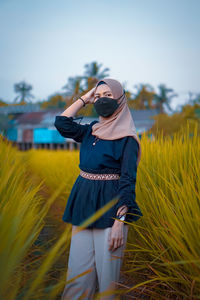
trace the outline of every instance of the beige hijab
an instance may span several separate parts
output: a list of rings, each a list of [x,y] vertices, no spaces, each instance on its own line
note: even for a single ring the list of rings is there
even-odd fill
[[[110,88],[112,92],[114,99],[118,99],[122,94],[123,96],[118,101],[120,104],[116,111],[109,117],[105,117],[99,116],[99,122],[94,124],[92,127],[92,135],[94,135],[101,139],[109,140],[113,140],[128,136],[132,136],[138,142],[139,146],[138,156],[137,161],[137,166],[141,158],[141,145],[139,137],[137,135],[135,125],[131,113],[127,104],[127,99],[125,94],[123,95],[124,89],[123,88],[119,81],[112,79],[108,78],[104,79],[98,81],[95,86],[94,92],[95,94],[97,86],[100,81],[104,81]]]

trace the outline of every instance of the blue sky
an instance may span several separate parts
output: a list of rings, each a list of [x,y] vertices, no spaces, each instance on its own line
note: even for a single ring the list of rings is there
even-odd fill
[[[134,86],[140,83],[150,83],[156,91],[159,84],[164,83],[178,93],[179,97],[174,99],[172,103],[173,109],[188,100],[188,92],[200,93],[200,20],[199,16],[200,6],[199,0],[109,0],[96,1],[88,0],[59,0],[55,1],[47,0],[0,0],[0,99],[10,102],[16,97],[13,88],[13,84],[24,80],[33,86],[32,94],[36,97],[33,101],[44,100],[49,96],[57,92],[63,92],[62,87],[66,84],[69,77],[83,74],[85,64],[95,61],[110,69],[109,77],[118,80],[122,83],[126,83],[126,88],[133,92],[135,91]]]

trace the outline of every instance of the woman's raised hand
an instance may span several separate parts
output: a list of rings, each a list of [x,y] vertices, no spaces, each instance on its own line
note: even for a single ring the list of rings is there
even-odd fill
[[[85,101],[86,104],[90,103],[94,103],[94,93],[95,87],[93,88],[87,92],[87,93],[80,97]]]

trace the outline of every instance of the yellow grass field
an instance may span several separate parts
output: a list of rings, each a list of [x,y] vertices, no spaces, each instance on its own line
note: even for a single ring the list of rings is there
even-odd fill
[[[144,134],[141,140],[142,156],[138,169],[136,187],[136,199],[144,216],[136,222],[130,223],[127,244],[122,268],[123,284],[119,285],[118,294],[134,296],[138,299],[200,299],[200,138],[198,127],[188,121],[187,126],[182,128],[173,138],[160,136],[156,140],[151,140]],[[71,225],[64,223],[61,219],[69,193],[75,180],[79,173],[79,150],[73,151],[59,150],[55,151],[45,150],[30,150],[22,153],[0,137],[0,238],[1,242],[0,249],[1,278],[0,283],[0,299],[10,300],[15,299],[23,300],[28,299],[59,299],[65,284],[71,229]],[[97,217],[110,207],[105,207],[104,211],[98,212],[93,218]]]

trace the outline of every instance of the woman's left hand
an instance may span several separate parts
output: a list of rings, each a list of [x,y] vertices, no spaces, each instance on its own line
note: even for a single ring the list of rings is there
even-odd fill
[[[112,227],[111,228],[108,240],[109,245],[109,249],[110,251],[114,251],[119,247],[121,247],[124,243],[124,227],[123,229],[124,223],[121,221],[115,220],[115,221]],[[124,207],[119,208],[117,214],[117,215],[126,213],[128,209],[126,206],[122,206]]]
[[[108,240],[109,246],[109,251],[113,251],[117,249],[118,247],[122,246],[124,241],[123,240],[124,236],[123,235],[123,226],[124,226],[123,222],[115,221],[112,227],[111,228]]]

